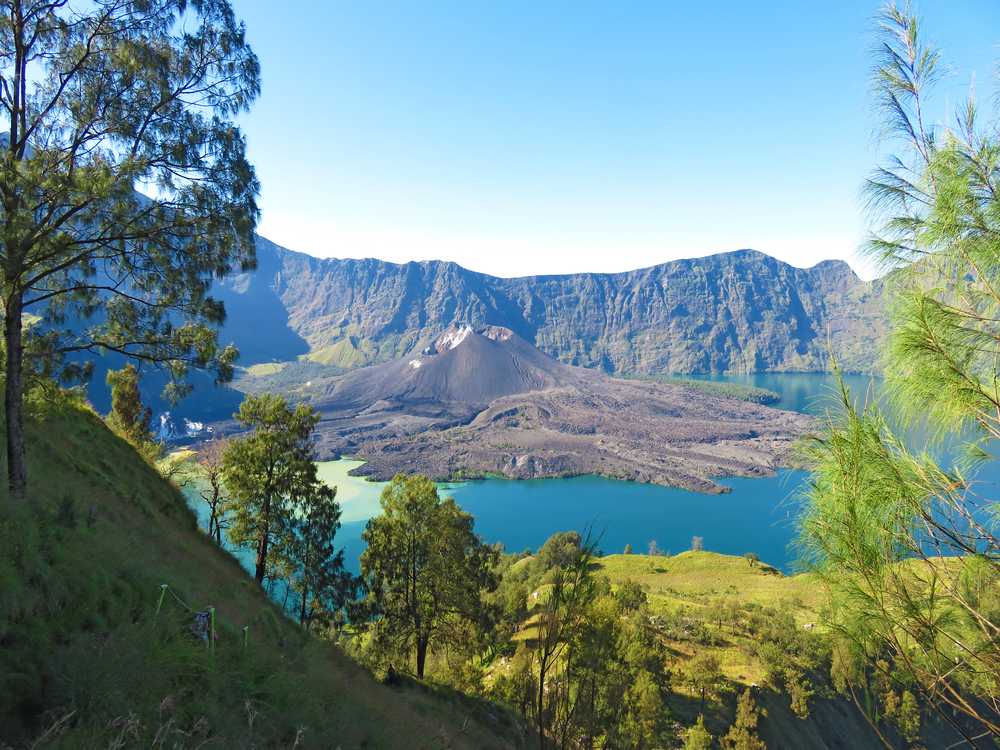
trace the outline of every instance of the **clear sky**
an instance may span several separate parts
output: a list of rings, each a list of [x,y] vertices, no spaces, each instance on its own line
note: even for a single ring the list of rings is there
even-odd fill
[[[828,258],[843,258],[868,277],[854,256],[865,227],[857,191],[875,162],[865,91],[865,45],[878,0],[787,1],[563,0],[407,0],[231,0],[262,66],[263,92],[250,114],[240,119],[262,184],[260,234],[281,245],[319,257],[373,257],[395,262],[440,259],[499,276],[635,269],[675,259],[753,247],[802,268]],[[915,6],[957,70],[946,87],[950,102],[965,98],[974,71],[980,88],[987,88],[1000,49],[1000,3],[995,0],[924,0]]]

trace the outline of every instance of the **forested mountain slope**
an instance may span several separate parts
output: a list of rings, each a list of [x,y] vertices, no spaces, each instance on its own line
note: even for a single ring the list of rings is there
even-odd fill
[[[283,248],[258,237],[259,270],[254,274],[229,279],[221,292],[230,314],[223,340],[233,339],[245,352],[241,364],[287,359],[307,351],[311,360],[345,369],[389,361],[413,350],[452,325],[503,325],[565,363],[629,373],[704,372],[816,371],[829,369],[829,346],[846,371],[867,371],[875,367],[875,345],[885,329],[881,283],[862,282],[843,261],[827,261],[803,270],[751,250],[671,262],[623,274],[590,273],[505,279],[470,271],[450,262],[430,261],[395,264],[376,260],[320,259]]]
[[[199,531],[179,492],[107,429],[91,410],[52,390],[32,405],[28,424],[29,501],[17,502],[0,489],[0,747],[66,750],[95,747],[192,749],[202,747],[298,749],[343,747],[394,748],[510,748],[538,746],[522,719],[508,708],[443,687],[407,679],[396,691],[383,686],[333,645],[310,636],[282,615],[234,559]],[[670,649],[664,673],[669,683],[662,696],[672,722],[664,728],[664,747],[677,746],[679,737],[703,709],[685,677],[692,649],[725,655],[725,683],[741,687],[760,676],[760,662],[732,643],[733,625],[713,622],[709,610],[715,600],[736,593],[765,607],[757,612],[768,621],[781,614],[791,624],[782,637],[807,638],[800,621],[811,614],[813,586],[799,579],[786,579],[765,566],[749,567],[744,560],[699,552],[669,558],[638,555],[604,557],[599,567],[617,586],[627,580],[640,582],[660,625]],[[780,687],[765,686],[756,698],[767,711],[759,731],[770,749],[881,747],[859,710],[825,686],[826,661],[809,677],[824,687],[811,699],[809,720],[796,717]],[[722,692],[709,701],[708,724],[717,736],[733,721],[734,693]],[[194,612],[214,607],[219,638],[213,654],[190,629]],[[944,727],[929,722],[923,736],[930,748],[953,744]],[[790,597],[798,624],[779,602]],[[510,660],[497,658],[489,669],[502,669]],[[246,651],[243,646],[243,626],[250,627]],[[889,732],[894,748],[906,746]]]

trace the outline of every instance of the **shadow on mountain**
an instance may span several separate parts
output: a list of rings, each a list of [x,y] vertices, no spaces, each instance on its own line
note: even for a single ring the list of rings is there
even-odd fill
[[[233,344],[241,351],[239,365],[245,367],[264,362],[291,361],[309,352],[309,343],[289,326],[289,313],[280,297],[283,283],[283,264],[277,253],[277,246],[265,239],[257,236],[258,269],[253,273],[236,275],[217,284],[213,292],[215,297],[224,302],[227,314],[226,322],[219,334],[219,340],[222,345]]]

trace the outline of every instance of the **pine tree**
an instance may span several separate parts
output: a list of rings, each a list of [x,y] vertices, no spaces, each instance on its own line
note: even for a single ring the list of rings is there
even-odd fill
[[[759,717],[759,713],[749,688],[738,698],[736,721],[727,734],[721,740],[723,750],[766,750],[766,746],[757,735],[756,729]]]
[[[163,455],[163,444],[155,441],[151,430],[152,412],[149,407],[143,407],[139,387],[139,375],[136,369],[131,363],[127,363],[121,371],[108,370],[107,383],[112,387],[112,411],[105,420],[111,430],[132,444],[148,463],[155,464]]]
[[[0,18],[0,111],[8,131],[0,139],[0,291],[4,324],[6,444],[11,493],[24,496],[27,481],[23,408],[25,372],[67,377],[83,375],[87,368],[64,361],[69,354],[113,352],[168,367],[175,379],[169,393],[178,397],[188,390],[181,382],[189,366],[212,368],[220,380],[231,378],[235,349],[219,347],[217,328],[224,319],[223,305],[208,295],[212,278],[255,267],[254,237],[259,186],[253,169],[246,159],[244,138],[231,119],[249,106],[259,93],[259,65],[227,0],[55,1],[5,0]],[[155,186],[155,199],[135,192],[142,185]],[[29,328],[23,323],[28,312],[41,320]]]
[[[345,568],[343,550],[333,554],[335,533],[340,527],[341,510],[336,500],[336,489],[317,483],[307,492],[299,497],[295,515],[289,522],[289,533],[283,541],[281,556],[286,579],[299,597],[298,621],[308,629],[318,615],[328,616],[342,609],[355,592],[358,583]]]
[[[867,255],[884,269],[892,325],[882,356],[886,381],[879,399],[856,400],[841,383],[838,402],[814,435],[800,445],[800,465],[811,471],[799,520],[801,550],[830,592],[828,615],[844,646],[836,680],[857,696],[866,694],[873,655],[890,654],[895,683],[914,684],[943,719],[974,749],[983,733],[1000,739],[1000,721],[991,707],[1000,701],[996,672],[1000,628],[969,580],[1000,581],[996,508],[979,496],[972,479],[975,469],[994,458],[982,449],[981,438],[1000,437],[1000,328],[1000,134],[996,109],[982,110],[973,94],[943,118],[928,113],[927,106],[951,72],[937,47],[927,42],[922,20],[891,1],[878,13],[871,48],[871,95],[880,120],[879,144],[889,152],[863,190],[875,224]],[[937,460],[932,446],[913,445],[917,424],[933,438],[955,437],[953,464]],[[878,400],[892,411],[889,419]]]
[[[370,519],[362,536],[368,547],[360,558],[361,571],[368,594],[355,616],[359,624],[372,625],[376,641],[388,648],[415,654],[417,676],[423,678],[428,649],[434,642],[446,643],[452,635],[447,626],[453,618],[480,619],[483,611],[482,595],[495,590],[498,584],[493,570],[497,553],[473,532],[474,519],[449,497],[441,499],[434,484],[426,477],[401,475],[384,488],[380,500],[382,513]]]
[[[255,557],[255,580],[262,585],[265,578],[280,570],[290,546],[291,520],[299,503],[330,491],[317,477],[314,446],[310,437],[321,416],[306,404],[299,404],[293,411],[281,396],[265,393],[258,396],[248,396],[235,416],[243,427],[253,429],[253,434],[231,440],[223,453],[223,480],[231,496],[224,509],[231,513],[230,542],[253,550]]]
[[[689,685],[700,694],[702,712],[704,709],[706,694],[713,692],[725,679],[725,675],[721,668],[718,658],[714,655],[702,652],[696,655],[686,667],[686,680]]]
[[[712,737],[705,728],[703,715],[699,714],[696,725],[690,728],[686,737],[684,746],[684,750],[710,750],[711,746]]]

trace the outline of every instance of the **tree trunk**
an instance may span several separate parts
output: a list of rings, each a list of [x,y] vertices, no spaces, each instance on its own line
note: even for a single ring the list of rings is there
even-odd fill
[[[262,513],[264,520],[261,536],[259,541],[256,560],[255,579],[258,585],[262,586],[264,578],[266,574],[266,561],[269,548],[270,534],[270,498],[266,498],[263,504]]]
[[[424,674],[424,670],[426,658],[426,653],[428,645],[427,639],[418,637],[416,646],[417,654],[417,675],[418,679],[422,679]]]
[[[546,732],[547,728],[544,718],[545,701],[545,681],[547,673],[548,654],[543,652],[539,659],[539,677],[536,712],[537,710],[537,721],[539,734],[540,750],[546,750],[547,744]],[[548,647],[543,646],[543,651]]]
[[[220,491],[217,482],[214,478],[210,478],[212,489],[212,497],[209,503],[211,512],[209,528],[209,537],[215,539],[221,546],[221,533],[218,519],[220,502],[219,497]]]
[[[300,614],[300,624],[304,625],[307,631],[309,629],[309,624],[306,619],[307,617],[307,607],[308,585],[304,584],[301,596],[302,600]]]
[[[22,295],[18,292],[12,292],[8,298],[5,311],[4,334],[6,349],[6,362],[5,403],[8,473],[9,488],[12,496],[23,498],[26,494],[27,483],[26,462],[26,452],[23,419],[23,390],[22,375],[23,347],[21,321],[22,307]]]
[[[265,533],[260,540],[256,557],[255,580],[259,586],[263,586],[263,581],[266,574],[266,563],[268,548],[269,537]]]

